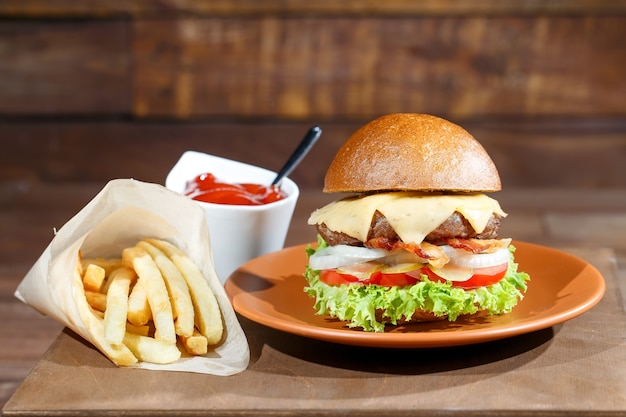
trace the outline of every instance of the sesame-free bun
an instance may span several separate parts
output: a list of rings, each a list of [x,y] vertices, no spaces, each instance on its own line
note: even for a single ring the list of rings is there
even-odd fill
[[[493,162],[481,144],[470,134],[460,126],[438,117],[424,114],[401,113],[385,115],[368,123],[355,132],[338,151],[326,172],[323,192],[359,193],[396,190],[411,191],[484,192],[500,191],[501,187],[500,177]]]

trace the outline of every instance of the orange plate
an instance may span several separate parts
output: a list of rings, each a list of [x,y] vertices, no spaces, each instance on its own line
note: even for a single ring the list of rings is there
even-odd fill
[[[302,277],[307,261],[305,251],[306,244],[291,247],[256,258],[246,263],[231,275],[224,286],[236,312],[257,323],[286,332],[311,338],[344,344],[377,347],[408,348],[455,346],[495,340],[544,329],[573,318],[587,311],[600,301],[605,291],[605,283],[600,273],[592,266],[579,258],[554,249],[515,240],[515,258],[520,270],[529,273],[531,279],[525,298],[508,314],[497,316],[479,315],[461,319],[454,322],[443,321],[387,327],[385,333],[372,333],[345,327],[345,323],[325,316],[316,315],[313,309],[313,300],[302,291],[307,281]]]

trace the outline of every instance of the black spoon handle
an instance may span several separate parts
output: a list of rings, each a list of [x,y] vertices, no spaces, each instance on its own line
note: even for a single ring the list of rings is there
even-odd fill
[[[319,138],[322,132],[321,128],[318,126],[312,126],[287,161],[278,173],[271,185],[277,185],[284,177],[289,175],[309,151]]]

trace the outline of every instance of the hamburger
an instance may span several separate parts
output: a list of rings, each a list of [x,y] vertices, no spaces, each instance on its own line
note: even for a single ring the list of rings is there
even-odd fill
[[[308,264],[304,275],[309,284],[304,289],[315,301],[316,312],[347,322],[347,326],[382,333],[387,325],[440,320],[454,321],[461,317],[479,313],[502,314],[510,312],[526,292],[529,275],[517,271],[511,239],[498,237],[500,223],[507,215],[496,200],[486,194],[501,190],[501,182],[497,169],[484,148],[472,135],[459,126],[441,118],[423,114],[389,114],[372,121],[359,129],[341,146],[326,172],[323,192],[343,194],[341,198],[311,213],[308,223],[318,230],[317,244],[307,246]]]

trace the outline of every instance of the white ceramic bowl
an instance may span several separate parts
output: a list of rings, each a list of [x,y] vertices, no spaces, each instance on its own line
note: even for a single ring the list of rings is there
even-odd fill
[[[281,183],[281,189],[287,194],[286,198],[273,203],[255,206],[229,205],[197,202],[205,211],[208,224],[214,265],[222,284],[241,265],[251,259],[283,248],[287,233],[299,194],[299,188],[290,178],[284,178]],[[269,185],[277,173],[259,167],[195,151],[187,151],[181,157],[169,173],[164,186],[179,193],[184,193],[186,183],[202,173],[212,173],[218,180],[230,183],[253,183]]]

